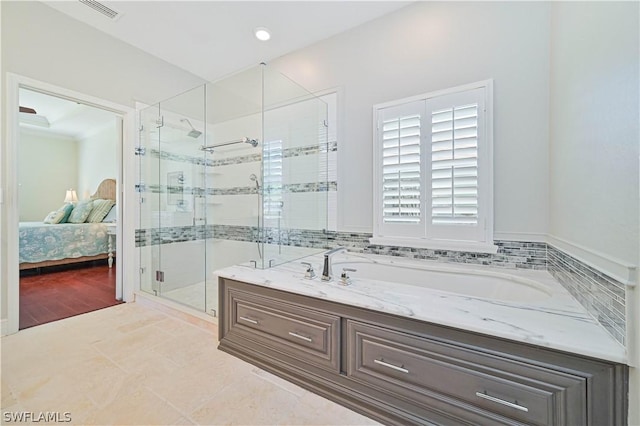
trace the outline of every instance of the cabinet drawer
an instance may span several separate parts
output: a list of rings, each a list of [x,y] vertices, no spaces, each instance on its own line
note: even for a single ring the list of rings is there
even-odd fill
[[[586,424],[586,408],[583,401],[586,395],[586,382],[583,378],[441,342],[349,320],[347,324],[348,342],[348,375],[358,381],[383,388],[419,404],[427,398],[435,398],[480,414],[484,413],[496,423],[523,423],[539,425]]]
[[[304,307],[250,294],[232,289],[229,294],[230,309],[231,315],[229,332],[231,336],[235,334],[254,341],[273,349],[294,357],[334,371],[339,371],[339,341],[340,317],[328,314]]]

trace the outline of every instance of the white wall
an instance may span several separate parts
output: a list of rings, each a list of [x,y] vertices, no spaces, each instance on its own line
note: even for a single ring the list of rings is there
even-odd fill
[[[200,78],[123,42],[113,38],[36,1],[1,1],[0,5],[1,11],[1,87],[6,88],[6,73],[11,72],[61,87],[134,108],[136,100],[150,104],[167,98],[204,82]],[[3,160],[2,181],[5,202],[2,206],[1,245],[0,298],[2,302],[2,318],[6,318],[7,283],[6,260],[7,247],[6,234],[6,210],[13,207],[10,202],[15,198],[11,188],[6,188],[6,116],[2,115],[3,142],[0,146],[0,156]],[[6,94],[2,89],[1,106],[6,105]],[[125,151],[125,162],[129,162],[127,155],[134,155]]]
[[[550,234],[619,262],[638,265],[640,236],[639,181],[640,128],[639,123],[640,24],[639,19],[640,8],[638,3],[595,2],[591,3],[557,2],[552,5],[551,33],[550,128]],[[640,393],[640,372],[638,368],[630,368],[630,400],[629,424],[640,424],[640,407],[637,403]],[[640,328],[632,316],[628,316],[629,347],[637,349],[640,342]],[[640,314],[640,297],[637,289],[627,292],[628,313]],[[630,362],[640,366],[640,354],[631,352]]]
[[[21,127],[18,151],[18,173],[19,221],[42,221],[48,213],[61,207],[64,203],[66,190],[74,187],[77,180],[77,144],[74,139],[60,136],[51,135],[41,132],[29,130]]]
[[[92,134],[78,140],[78,178],[76,188],[79,200],[87,199],[95,192],[98,186],[103,180],[108,178],[117,179],[118,168],[117,159],[117,144],[119,140],[116,128],[115,115],[112,123],[109,123]]]
[[[638,260],[639,219],[638,188],[639,162],[639,78],[639,3],[559,3],[553,4],[552,23],[550,129],[550,234],[632,264]]]
[[[548,3],[498,2],[494,3],[418,2],[389,15],[275,60],[270,64],[303,86],[313,91],[336,87],[344,89],[340,117],[344,120],[339,137],[339,230],[372,231],[372,108],[374,104],[490,78],[495,82],[494,144],[495,150],[495,235],[532,233],[539,235],[547,233],[548,191],[548,108],[550,7]]]

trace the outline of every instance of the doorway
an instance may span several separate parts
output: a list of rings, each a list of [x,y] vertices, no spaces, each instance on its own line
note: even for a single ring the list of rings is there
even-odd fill
[[[115,144],[115,169],[113,173],[112,197],[115,203],[109,211],[118,219],[109,226],[108,238],[112,246],[106,255],[116,259],[109,273],[114,284],[113,300],[129,301],[133,299],[133,283],[127,283],[123,278],[126,270],[136,267],[126,260],[129,243],[123,242],[122,237],[124,229],[133,229],[135,225],[126,220],[123,214],[123,206],[132,194],[124,190],[125,178],[130,179],[123,166],[123,151],[129,147],[133,150],[134,130],[135,121],[133,109],[87,95],[14,74],[7,73],[7,140],[4,165],[7,169],[4,199],[5,204],[7,249],[5,256],[6,262],[3,266],[6,271],[6,305],[7,318],[3,322],[2,334],[9,334],[18,331],[20,324],[20,267],[22,263],[20,259],[20,234],[19,227],[22,197],[18,165],[20,149],[20,106],[29,107],[21,104],[21,91],[25,90],[63,100],[72,102],[77,115],[84,107],[96,108],[111,115],[112,120],[111,125],[118,140]],[[97,194],[88,189],[79,189],[84,185],[93,186],[96,191],[95,184],[78,179],[75,184],[69,184],[60,196],[56,190],[57,204],[66,203],[72,192],[80,202],[87,191],[90,197]],[[53,264],[55,268],[68,268],[72,274],[74,268],[92,267],[92,264],[70,266]],[[39,178],[45,181],[51,173],[47,173]],[[24,111],[32,115],[39,115],[30,111]],[[52,212],[62,206],[52,207]],[[61,272],[54,269],[46,272]],[[70,167],[65,160],[64,167]],[[87,260],[93,262],[90,255]]]
[[[19,91],[18,186],[20,282],[20,309],[19,330],[122,303],[116,296],[117,254],[113,246],[117,221],[116,191],[119,168],[117,154],[121,139],[118,130],[121,126],[121,118],[112,112],[48,94],[21,87]]]

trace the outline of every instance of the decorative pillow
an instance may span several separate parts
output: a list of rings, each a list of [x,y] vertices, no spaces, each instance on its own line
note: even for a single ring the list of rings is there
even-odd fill
[[[92,223],[96,223],[101,222],[104,218],[109,212],[115,203],[113,200],[105,199],[97,199],[93,201],[93,208],[85,222]]]
[[[55,211],[53,211],[48,214],[43,221],[46,224],[58,224],[63,218],[66,212],[59,210]]]
[[[108,223],[113,223],[117,222],[117,206],[114,204],[109,212],[104,218],[101,222]]]
[[[67,223],[72,211],[74,207],[74,205],[70,203],[67,203],[57,210],[59,211],[63,210],[65,213],[63,217],[60,221],[59,223]]]
[[[78,202],[76,206],[74,207],[68,220],[69,223],[84,223],[87,219],[90,214],[93,207],[93,200],[87,200]]]

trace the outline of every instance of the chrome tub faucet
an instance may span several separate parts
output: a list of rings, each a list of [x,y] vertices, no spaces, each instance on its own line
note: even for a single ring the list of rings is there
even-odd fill
[[[344,247],[337,247],[324,253],[324,261],[323,270],[321,278],[322,281],[329,281],[332,279],[331,272],[331,257],[335,254],[341,252],[345,252],[348,250]]]

